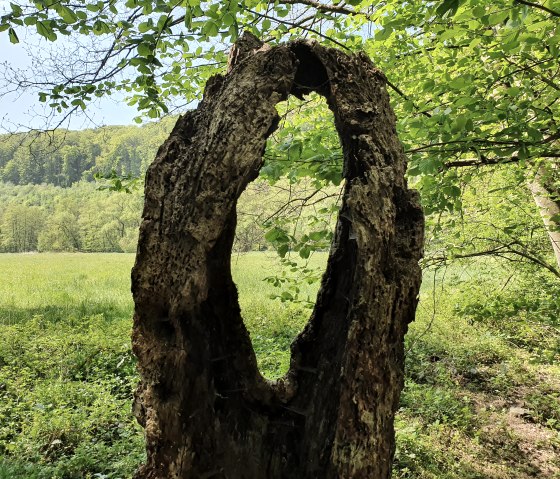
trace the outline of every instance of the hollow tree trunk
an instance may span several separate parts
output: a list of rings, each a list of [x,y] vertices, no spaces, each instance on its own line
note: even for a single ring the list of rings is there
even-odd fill
[[[393,420],[403,383],[403,337],[414,316],[420,281],[419,265],[423,239],[423,216],[415,193],[407,189],[404,177],[405,159],[395,131],[395,120],[384,85],[384,77],[364,55],[348,55],[313,42],[299,41],[271,48],[245,34],[232,51],[228,74],[210,78],[198,109],[181,117],[147,173],[144,210],[132,287],[135,304],[133,345],[142,378],[135,399],[135,412],[146,433],[147,461],[136,474],[138,479],[205,478],[251,479],[300,478],[389,478],[394,448]],[[293,94],[300,96],[312,90],[324,95],[333,113],[344,153],[345,188],[333,243],[315,308],[305,329],[293,342],[291,364],[287,376],[275,382],[266,381],[259,373],[249,335],[243,323],[230,270],[230,258],[236,223],[236,202],[246,185],[258,175],[267,138],[280,121],[274,105]]]
[[[559,270],[560,270],[560,223],[556,218],[560,218],[560,193],[549,188],[547,179],[556,168],[551,168],[551,172],[547,174],[545,166],[541,163],[534,177],[529,182],[529,189],[537,206],[551,243]]]

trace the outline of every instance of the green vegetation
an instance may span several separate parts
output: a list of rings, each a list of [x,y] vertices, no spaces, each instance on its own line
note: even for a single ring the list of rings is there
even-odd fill
[[[558,327],[560,286],[542,273],[529,272],[511,280],[512,266],[500,267],[496,261],[465,260],[451,267],[426,272],[418,316],[407,338],[407,378],[397,422],[398,449],[395,464],[395,478],[433,479],[558,477],[560,473],[560,385],[560,334]],[[0,478],[20,479],[129,478],[144,456],[142,434],[131,414],[132,395],[137,379],[130,347],[132,303],[129,291],[129,272],[134,258],[130,254],[56,254],[0,255],[0,329]],[[309,311],[302,305],[267,298],[278,291],[263,278],[280,271],[274,254],[256,252],[235,255],[232,262],[244,317],[250,331],[261,371],[270,378],[279,377],[289,366],[289,343],[305,324]],[[312,266],[323,266],[327,254],[316,254],[311,257]],[[301,293],[313,296],[318,286],[314,283]]]
[[[57,130],[50,133],[19,133],[8,135],[0,135],[0,181],[16,185],[37,184],[46,184],[64,187],[68,187],[82,180],[92,181],[95,173],[108,174],[113,171],[120,175],[142,175],[154,157],[157,150],[168,135],[174,123],[174,118],[168,118],[159,122],[147,124],[141,127],[131,126],[112,126],[80,131]]]
[[[426,273],[417,318],[407,338],[407,375],[396,425],[398,441],[394,475],[398,478],[433,479],[558,477],[560,470],[560,371],[556,365],[560,359],[560,286],[547,232],[525,184],[522,165],[506,165],[489,175],[475,173],[462,186],[462,210],[429,215],[427,223]],[[137,379],[130,344],[132,306],[128,279],[133,255],[61,253],[54,254],[4,254],[0,256],[0,331],[0,478],[129,478],[144,456],[142,434],[131,414],[132,395]],[[300,133],[289,124],[276,135],[266,157],[267,181],[256,181],[241,198],[233,267],[246,324],[249,328],[262,373],[277,379],[289,368],[289,344],[305,323],[318,286],[316,268],[323,266],[335,216],[338,178],[331,175],[338,161],[335,144],[321,178],[306,181],[309,165],[301,161],[297,170],[281,170],[281,155],[299,155],[309,147],[304,137],[292,150],[284,141]],[[0,244],[3,251],[134,251],[142,201],[141,191],[123,194],[83,180],[70,186],[0,184]]]
[[[131,312],[131,301],[128,285],[132,257],[113,255],[86,256],[82,255],[3,255],[1,259],[2,289],[0,352],[0,455],[0,478],[36,478],[129,477],[134,467],[143,457],[141,431],[130,416],[130,400],[136,377],[129,337]]]
[[[135,252],[144,196],[139,189],[135,189],[129,194],[111,190],[97,184],[82,181],[69,188],[46,185],[15,185],[0,183],[0,203],[3,207],[0,211],[0,252],[62,252]],[[282,181],[273,186],[266,181],[252,183],[238,204],[238,223],[234,248],[237,251],[261,250],[276,246],[288,248],[288,241],[291,250],[302,250],[302,256],[309,255],[313,249],[328,249],[331,237],[331,231],[337,212],[335,201],[338,196],[338,189],[331,186],[318,191],[308,184],[301,182],[297,185]],[[320,207],[301,212],[310,194],[315,205],[321,203]],[[290,229],[289,238],[283,230]],[[276,231],[284,232],[280,238]],[[282,216],[278,218],[278,211],[282,211]]]
[[[82,181],[70,188],[65,188],[48,185],[33,185],[17,186],[0,183],[0,202],[3,206],[0,216],[0,252],[56,251],[111,252],[135,252],[143,198],[139,192],[130,195],[109,191],[99,191],[95,184]]]
[[[427,212],[460,211],[462,203],[462,185],[471,181],[472,166],[483,166],[487,172],[497,165],[520,164],[525,183],[535,179],[553,195],[557,177],[559,96],[557,64],[560,56],[560,1],[454,0],[413,2],[357,0],[345,2],[320,2],[309,0],[210,2],[191,0],[184,5],[165,0],[152,0],[55,2],[44,0],[30,3],[14,1],[4,7],[0,21],[0,33],[13,44],[19,43],[25,28],[36,32],[47,43],[65,37],[76,45],[76,62],[69,62],[62,47],[61,58],[51,57],[29,73],[13,72],[6,77],[8,87],[36,92],[38,99],[63,115],[86,107],[89,102],[116,92],[126,92],[129,105],[135,105],[144,117],[155,118],[201,99],[207,78],[226,69],[228,49],[244,30],[273,44],[300,37],[315,39],[339,48],[368,55],[386,75],[398,121],[398,133],[410,158],[409,174],[417,178]],[[321,144],[333,145],[332,132],[317,117],[315,130],[300,128],[307,140],[295,132],[287,137],[288,162],[266,165],[265,174],[299,171],[302,160],[311,178],[335,176],[322,171],[327,159],[333,159],[334,153],[321,151]],[[310,103],[296,109],[298,115],[308,116]],[[81,39],[96,39],[85,47]],[[559,226],[553,213],[552,225]]]
[[[395,475],[399,478],[525,478],[532,477],[555,478],[560,474],[560,430],[558,426],[560,399],[560,370],[556,365],[560,357],[560,331],[557,326],[560,285],[548,276],[532,272],[512,280],[516,267],[510,264],[501,265],[494,261],[469,260],[456,263],[451,267],[426,273],[417,319],[407,338],[406,381],[396,426],[398,440]],[[547,312],[553,309],[557,312],[552,319]],[[489,305],[502,305],[490,311]],[[477,314],[484,309],[488,314]],[[543,283],[551,287],[542,289]]]
[[[426,275],[417,318],[407,339],[407,377],[397,424],[396,478],[432,479],[560,477],[560,333],[560,248],[555,259],[550,241],[560,243],[559,91],[560,1],[450,0],[435,2],[310,1],[169,2],[165,0],[14,2],[1,6],[0,31],[12,44],[24,40],[23,28],[30,28],[47,41],[84,36],[97,51],[76,44],[76,62],[39,59],[33,71],[5,76],[11,90],[34,89],[39,99],[63,115],[113,92],[125,92],[142,115],[154,118],[200,99],[207,78],[225,69],[228,48],[244,29],[273,43],[304,36],[369,56],[387,77],[399,134],[409,158],[409,181],[420,191],[427,216]],[[0,477],[128,477],[142,457],[141,436],[129,413],[132,387],[136,379],[129,344],[131,304],[128,294],[130,255],[60,255],[0,256],[0,325]],[[265,253],[240,255],[235,263],[243,308],[263,373],[275,378],[287,369],[289,341],[304,324],[316,284],[307,284],[317,273],[291,264],[294,257],[318,261],[330,241],[342,160],[329,111],[313,96],[302,102],[291,98],[279,108],[283,120],[268,146],[261,178],[240,202],[236,251],[276,249],[285,259],[282,271],[268,265]],[[127,196],[97,189],[90,182],[96,172],[113,177],[103,186],[124,190],[121,175],[142,175],[171,127],[172,119],[159,124],[37,135],[16,134],[0,137],[0,183],[0,223],[0,251],[133,252],[142,199],[139,191]]]

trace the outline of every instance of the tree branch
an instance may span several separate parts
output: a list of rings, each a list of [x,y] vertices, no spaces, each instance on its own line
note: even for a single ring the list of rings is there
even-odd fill
[[[361,12],[351,9],[345,7],[341,5],[335,5],[323,4],[317,1],[313,0],[282,0],[278,3],[282,4],[293,5],[303,5],[315,8],[317,11],[331,13],[339,13],[347,15],[363,15],[369,19],[369,16]],[[268,2],[273,4],[276,2]]]
[[[532,74],[539,79],[544,83],[554,89],[560,92],[560,87],[551,80],[545,76],[537,72],[530,66],[522,67],[515,62],[505,56],[504,58],[505,61],[519,68]]]
[[[456,254],[449,257],[444,254],[441,256],[429,258],[425,263],[426,266],[430,266],[447,262],[454,259],[465,259],[486,256],[497,256],[511,261],[515,260],[505,255],[512,254],[521,257],[546,269],[560,279],[560,272],[558,269],[537,257],[512,247],[520,244],[516,241],[514,241],[509,243],[500,245],[486,250],[471,252],[473,253]]]
[[[492,158],[488,158],[482,155],[478,158],[474,158],[452,161],[445,163],[442,168],[445,169],[460,167],[478,166],[482,166],[498,164],[503,164],[514,163],[520,161],[520,158],[517,156],[513,156],[509,158],[504,158],[498,157]]]
[[[264,13],[260,13],[250,9],[245,10],[252,14],[261,18],[265,18],[276,22],[280,24],[284,24],[293,28],[300,28],[304,30],[315,34],[327,40],[348,51],[350,51],[349,47],[339,42],[335,39],[328,36],[303,24],[303,22],[297,23],[291,22],[281,19],[275,17]]]
[[[410,97],[407,96],[402,90],[392,83],[386,78],[385,77],[386,84],[392,89],[400,96],[406,100],[411,101]],[[419,111],[421,114],[429,118],[432,116],[431,114],[426,111]],[[420,110],[418,106],[413,102],[413,105],[416,110]]]
[[[521,160],[517,155],[507,158],[498,157],[490,158],[482,155],[478,158],[466,159],[446,162],[441,169],[447,169],[457,167],[482,166],[498,164],[508,164],[517,162]],[[543,152],[539,152],[524,159],[545,158],[560,158],[560,152],[552,151],[547,151]]]
[[[506,148],[516,147],[520,148],[527,147],[535,147],[554,142],[560,138],[560,131],[546,137],[541,140],[532,142],[520,141],[504,141],[479,138],[432,143],[427,145],[423,145],[416,148],[410,149],[405,151],[406,154],[424,152],[435,150],[439,153],[446,152],[454,152],[459,153],[463,151],[473,150],[472,144],[481,145],[476,148],[477,153],[481,150],[492,149],[496,146]],[[452,167],[457,166],[472,166],[502,163],[510,163],[520,160],[517,155],[510,158],[489,158],[481,154],[479,158],[465,159],[446,163],[446,166]],[[560,157],[560,151],[556,150],[545,150],[529,156],[532,158],[538,157],[549,158],[555,158]],[[445,149],[437,147],[444,147],[450,145],[459,145],[454,149]]]
[[[553,16],[560,17],[560,13],[550,9],[548,7],[535,3],[524,0],[514,0],[514,3],[517,3],[536,8],[544,11],[552,15]]]

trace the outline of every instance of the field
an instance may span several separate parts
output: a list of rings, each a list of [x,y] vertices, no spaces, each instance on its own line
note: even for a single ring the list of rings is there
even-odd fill
[[[545,278],[510,280],[509,272],[490,264],[470,264],[426,273],[418,316],[407,338],[407,380],[397,421],[396,478],[442,479],[489,478],[560,478],[560,369],[556,365],[560,355],[558,286],[547,284],[548,297],[526,281],[549,281]],[[0,258],[0,479],[129,478],[143,458],[142,432],[130,414],[130,402],[137,379],[129,340],[132,310],[129,277],[133,254],[5,254]],[[234,276],[240,292],[240,303],[264,375],[278,378],[288,367],[290,342],[304,324],[310,312],[305,303],[282,302],[268,297],[279,292],[263,279],[278,272],[274,257],[261,252],[236,256],[233,260]],[[314,296],[317,284],[302,287],[301,297]],[[314,265],[322,265],[325,255],[313,258]]]

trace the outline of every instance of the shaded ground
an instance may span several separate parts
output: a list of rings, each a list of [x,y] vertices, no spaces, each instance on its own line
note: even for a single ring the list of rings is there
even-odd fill
[[[464,311],[480,312],[493,298],[492,284],[500,286],[500,276],[493,275],[491,285],[483,273],[475,279],[442,285],[436,297],[428,291],[424,292],[417,322],[412,327],[408,340],[410,350],[407,359],[407,380],[397,423],[398,445],[395,476],[399,478],[438,479],[464,478],[495,479],[560,478],[560,369],[556,366],[560,352],[560,330],[551,322],[550,305],[555,305],[555,290],[550,301],[534,301],[536,306],[521,308],[513,314],[503,314],[507,307],[496,308],[488,316],[468,314]],[[533,291],[521,284],[528,305]],[[511,298],[518,298],[519,292],[514,288],[511,292]],[[544,313],[539,309],[545,302],[548,309]],[[530,329],[524,327],[530,319]],[[502,295],[505,302],[510,297]]]

